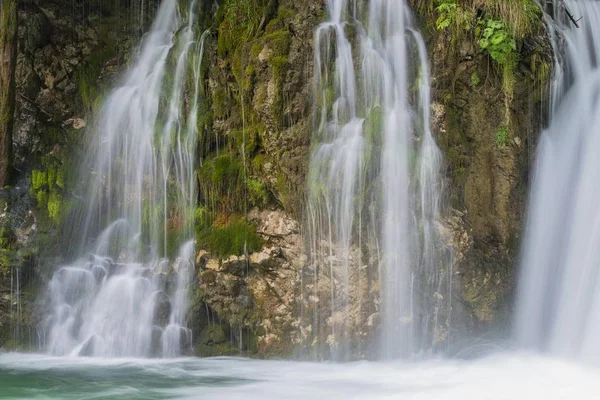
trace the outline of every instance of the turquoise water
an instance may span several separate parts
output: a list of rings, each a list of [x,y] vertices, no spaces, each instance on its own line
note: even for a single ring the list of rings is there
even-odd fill
[[[251,360],[239,358],[125,359],[61,358],[27,354],[7,353],[0,355],[0,399],[262,399],[443,399],[447,400],[552,399],[600,399],[600,369],[580,366],[565,361],[524,354],[502,354],[473,361],[437,360],[424,362],[384,363],[363,362],[344,364],[311,363]]]

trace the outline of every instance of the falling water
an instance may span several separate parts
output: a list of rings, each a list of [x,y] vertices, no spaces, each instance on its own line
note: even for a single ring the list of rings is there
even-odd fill
[[[542,135],[539,145],[529,209],[529,216],[523,252],[516,324],[516,335],[522,345],[565,356],[597,361],[600,356],[600,254],[600,182],[598,178],[600,169],[600,63],[600,4],[596,1],[565,1],[566,6],[576,17],[583,16],[578,30],[567,18],[561,1],[554,1],[556,32],[554,47],[561,56],[557,62],[552,94],[553,104],[550,126]]]
[[[384,358],[408,356],[445,340],[442,304],[449,308],[449,270],[440,253],[440,242],[436,226],[441,188],[440,171],[440,153],[431,134],[429,112],[429,72],[423,39],[414,27],[408,5],[390,0],[373,0],[366,5],[342,0],[328,0],[329,20],[317,27],[315,49],[315,125],[309,175],[308,230],[311,261],[304,282],[312,308],[311,330],[317,342],[325,336],[334,358],[345,359],[356,345],[351,331],[365,312],[382,319],[382,354]],[[368,270],[379,274],[380,298],[374,297],[369,288],[377,285]],[[324,307],[330,309],[330,315],[322,322],[319,314]],[[364,297],[370,297],[374,309],[364,310]]]
[[[107,96],[96,122],[87,152],[88,156],[81,169],[85,205],[73,215],[74,237],[70,239],[79,243],[77,261],[57,269],[49,285],[48,301],[50,310],[45,325],[47,348],[56,355],[75,354],[99,356],[176,356],[191,346],[191,331],[186,328],[187,286],[193,270],[194,248],[193,218],[197,194],[194,173],[194,166],[197,132],[198,85],[204,37],[200,39],[194,25],[197,0],[192,0],[188,10],[179,10],[176,0],[164,0],[150,31],[143,39],[138,59],[124,77],[122,85]]]

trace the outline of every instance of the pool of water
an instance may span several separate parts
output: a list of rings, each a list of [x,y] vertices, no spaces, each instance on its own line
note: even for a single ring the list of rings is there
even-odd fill
[[[363,362],[341,364],[251,360],[240,358],[121,359],[81,358],[61,358],[30,354],[0,353],[0,399],[261,399],[443,399],[447,400],[490,399],[600,399],[600,369],[573,364],[566,361],[527,354],[504,353],[475,360],[433,360],[422,362],[403,362],[385,363]]]

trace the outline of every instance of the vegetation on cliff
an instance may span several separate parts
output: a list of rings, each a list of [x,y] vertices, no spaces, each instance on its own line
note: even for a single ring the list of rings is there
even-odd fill
[[[210,29],[202,68],[198,120],[200,136],[197,156],[199,192],[196,225],[197,248],[208,252],[199,257],[193,312],[198,325],[197,350],[204,355],[236,354],[241,342],[244,351],[281,356],[291,354],[292,338],[300,330],[291,316],[297,297],[294,291],[304,248],[296,228],[282,234],[276,229],[264,230],[264,216],[251,217],[252,209],[284,211],[301,222],[311,127],[313,29],[324,17],[323,1],[261,0],[221,0],[214,16],[211,2],[203,2],[203,27]],[[456,236],[468,238],[456,246],[456,269],[462,301],[474,330],[491,325],[505,309],[512,288],[513,266],[520,231],[531,149],[543,120],[542,99],[551,71],[551,58],[540,9],[533,0],[411,0],[427,35],[432,68],[434,132],[446,159],[448,203],[460,221],[451,227]],[[19,90],[32,101],[17,103],[20,120],[18,146],[29,188],[16,202],[36,206],[37,244],[25,247],[56,250],[56,239],[71,204],[77,199],[75,163],[85,136],[79,129],[63,124],[64,118],[94,116],[111,76],[121,71],[132,43],[123,38],[130,34],[109,11],[100,18],[82,22],[73,31],[77,41],[76,51],[67,46],[70,22],[51,9],[53,45],[38,38],[26,38],[26,43],[37,43],[34,49],[21,50]],[[14,223],[2,223],[0,243],[0,288],[12,268],[34,257],[18,240]],[[366,115],[364,136],[369,147],[380,147],[381,110],[375,107]],[[67,53],[69,68],[63,78],[58,58]],[[158,218],[160,210],[144,209],[146,219]],[[0,141],[3,123],[9,120],[0,115]],[[375,277],[370,292],[378,290]],[[20,225],[25,218],[14,218]]]
[[[8,182],[11,166],[12,168],[12,143],[14,119],[15,101],[15,73],[17,49],[17,0],[3,0],[0,12],[0,188],[4,187]]]
[[[463,232],[461,238],[456,240],[458,286],[464,311],[473,332],[487,330],[491,325],[506,326],[510,300],[514,284],[514,273],[523,219],[532,149],[544,122],[547,93],[552,63],[552,55],[541,8],[534,0],[485,1],[476,0],[430,0],[426,1],[411,1],[424,29],[429,35],[428,46],[432,62],[433,126],[437,141],[444,153],[447,170],[447,206],[450,210],[444,218],[456,230]]]

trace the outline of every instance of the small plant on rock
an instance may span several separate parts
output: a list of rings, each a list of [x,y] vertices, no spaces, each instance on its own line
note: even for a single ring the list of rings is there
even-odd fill
[[[500,148],[502,148],[507,144],[508,140],[508,131],[506,127],[501,127],[498,131],[496,135],[495,141],[497,146]]]
[[[486,23],[481,39],[479,40],[479,44],[482,49],[487,50],[491,57],[497,62],[502,65],[513,62],[516,50],[516,42],[512,34],[506,29],[505,24],[501,21],[492,19],[488,19]]]

